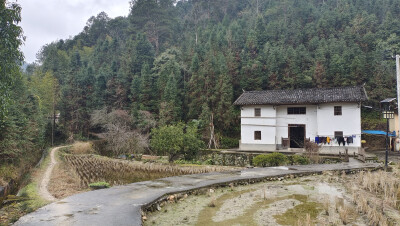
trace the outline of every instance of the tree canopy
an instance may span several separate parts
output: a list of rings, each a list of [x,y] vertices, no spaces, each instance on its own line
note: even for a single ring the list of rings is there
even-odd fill
[[[356,1],[322,1],[310,0],[290,1],[196,0],[174,1],[132,0],[129,16],[111,19],[104,12],[90,18],[83,31],[72,38],[58,41],[45,45],[39,54],[40,65],[35,66],[45,74],[50,70],[60,83],[61,97],[57,108],[61,113],[61,124],[66,134],[88,134],[90,129],[90,115],[93,111],[106,108],[110,112],[114,109],[126,110],[138,123],[140,112],[145,112],[160,125],[168,125],[183,121],[200,120],[200,131],[206,141],[210,123],[214,123],[217,136],[239,137],[239,109],[231,104],[245,90],[284,89],[365,85],[372,105],[377,105],[380,100],[395,94],[395,61],[389,57],[400,50],[400,2],[388,0]],[[211,114],[215,118],[210,122]]]

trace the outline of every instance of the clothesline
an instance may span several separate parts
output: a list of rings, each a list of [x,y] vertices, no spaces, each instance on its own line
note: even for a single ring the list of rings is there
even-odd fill
[[[353,134],[349,135],[342,135],[342,137],[353,136],[362,135],[360,134]],[[329,137],[327,136],[332,137],[336,137],[333,135],[316,135],[318,136],[322,137],[320,136]]]

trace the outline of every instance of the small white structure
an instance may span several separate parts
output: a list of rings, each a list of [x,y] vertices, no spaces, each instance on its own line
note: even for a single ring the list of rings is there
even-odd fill
[[[240,150],[253,151],[273,151],[285,149],[292,151],[297,148],[302,149],[306,139],[321,145],[320,151],[324,153],[337,154],[347,148],[350,153],[357,152],[361,145],[361,102],[368,99],[364,87],[356,86],[357,87],[324,88],[285,90],[251,91],[244,92],[233,104],[241,106],[241,133]]]

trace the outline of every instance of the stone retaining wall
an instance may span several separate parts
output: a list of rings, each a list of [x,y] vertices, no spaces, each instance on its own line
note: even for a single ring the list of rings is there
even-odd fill
[[[256,153],[241,153],[224,151],[210,150],[201,150],[197,156],[197,160],[202,161],[210,161],[210,163],[214,165],[231,166],[237,166],[242,167],[251,166],[253,157],[259,155]]]
[[[226,151],[214,150],[201,150],[198,154],[196,158],[200,162],[209,161],[209,164],[215,165],[228,166],[232,166],[245,167],[254,166],[252,161],[255,156],[262,154],[270,154],[268,153],[242,152]],[[337,163],[342,161],[344,157],[344,153],[340,156],[320,156],[323,163]],[[288,155],[295,154],[296,153],[292,153]]]

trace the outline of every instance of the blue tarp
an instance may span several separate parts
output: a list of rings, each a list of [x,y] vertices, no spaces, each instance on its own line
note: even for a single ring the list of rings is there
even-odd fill
[[[362,130],[362,133],[366,134],[381,135],[386,135],[386,132],[385,131],[373,130]],[[394,130],[393,132],[389,132],[388,135],[388,136],[395,137],[396,137],[396,133]]]

